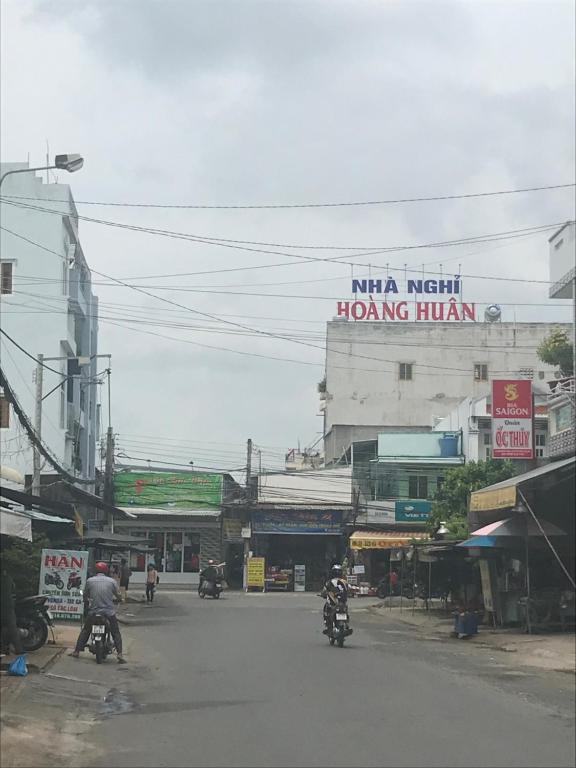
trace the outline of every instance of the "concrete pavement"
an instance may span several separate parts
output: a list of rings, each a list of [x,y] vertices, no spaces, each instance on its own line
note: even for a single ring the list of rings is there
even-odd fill
[[[439,639],[393,619],[374,615],[360,600],[351,602],[354,633],[345,649],[331,648],[321,632],[320,599],[308,594],[248,595],[227,592],[220,601],[200,600],[194,593],[164,594],[159,590],[155,604],[135,607],[130,626],[124,628],[129,664],[123,667],[110,660],[100,667],[88,655],[78,661],[63,656],[46,676],[49,694],[39,688],[25,710],[14,713],[21,733],[57,714],[60,727],[42,732],[50,746],[37,766],[48,765],[60,753],[59,764],[85,768],[211,766],[524,766],[571,766],[574,753],[573,704],[573,676],[518,669],[488,648]]]

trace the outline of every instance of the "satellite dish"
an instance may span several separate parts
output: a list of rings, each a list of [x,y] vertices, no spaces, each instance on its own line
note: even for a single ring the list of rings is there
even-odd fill
[[[490,304],[486,309],[484,315],[486,322],[492,323],[501,321],[501,317],[502,311],[500,306],[496,304]]]

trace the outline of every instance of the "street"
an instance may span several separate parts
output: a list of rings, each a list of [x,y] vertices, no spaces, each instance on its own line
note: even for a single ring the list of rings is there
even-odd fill
[[[152,766],[444,766],[569,766],[573,764],[573,676],[516,670],[501,656],[468,643],[417,635],[412,628],[396,620],[374,616],[360,599],[351,602],[354,633],[343,650],[330,646],[321,632],[320,600],[311,594],[273,595],[225,593],[220,601],[201,600],[192,592],[159,592],[155,604],[134,606],[131,627],[123,627],[129,664],[121,668],[112,658],[99,668],[87,652],[77,661],[66,655],[44,676],[36,677],[37,695],[23,694],[20,704],[23,717],[52,717],[64,735],[55,751],[66,764],[88,768]],[[62,711],[69,715],[62,725]]]

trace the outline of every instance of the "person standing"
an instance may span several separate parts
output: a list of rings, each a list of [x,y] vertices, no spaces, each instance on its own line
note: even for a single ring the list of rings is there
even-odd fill
[[[146,596],[147,602],[153,602],[155,589],[159,579],[158,576],[158,572],[157,572],[154,564],[150,563],[147,567],[146,588]]]
[[[129,567],[125,558],[121,559],[120,578],[120,591],[124,602],[127,598],[127,593],[129,585],[129,580],[132,574],[132,572]]]

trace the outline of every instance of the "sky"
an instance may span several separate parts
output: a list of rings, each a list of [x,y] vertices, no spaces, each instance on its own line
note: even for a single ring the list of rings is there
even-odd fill
[[[86,158],[83,171],[59,181],[70,183],[76,200],[223,207],[406,199],[573,183],[574,157],[574,3],[546,2],[369,2],[364,0],[4,0],[2,3],[2,161],[43,164],[48,146],[50,153],[79,152]],[[249,436],[262,448],[264,466],[282,463],[283,451],[317,441],[323,431],[316,385],[323,378],[325,323],[336,314],[337,300],[350,298],[352,273],[367,277],[367,267],[327,263],[328,259],[350,259],[360,249],[426,244],[560,223],[574,217],[574,188],[474,199],[333,208],[188,208],[188,210],[78,204],[80,214],[132,226],[159,229],[212,239],[250,242],[215,245],[80,221],[83,250],[92,269],[145,290],[152,296],[93,274],[94,289],[101,300],[100,352],[112,353],[114,428],[124,455],[231,469],[243,466],[245,443]],[[501,277],[548,280],[548,231],[493,243],[411,250],[355,258],[369,265],[372,276],[402,276],[405,266],[449,273],[462,272],[465,301],[501,303],[507,320],[570,320],[570,309],[548,299],[545,283],[502,282]],[[339,246],[350,250],[311,250],[302,246]]]

